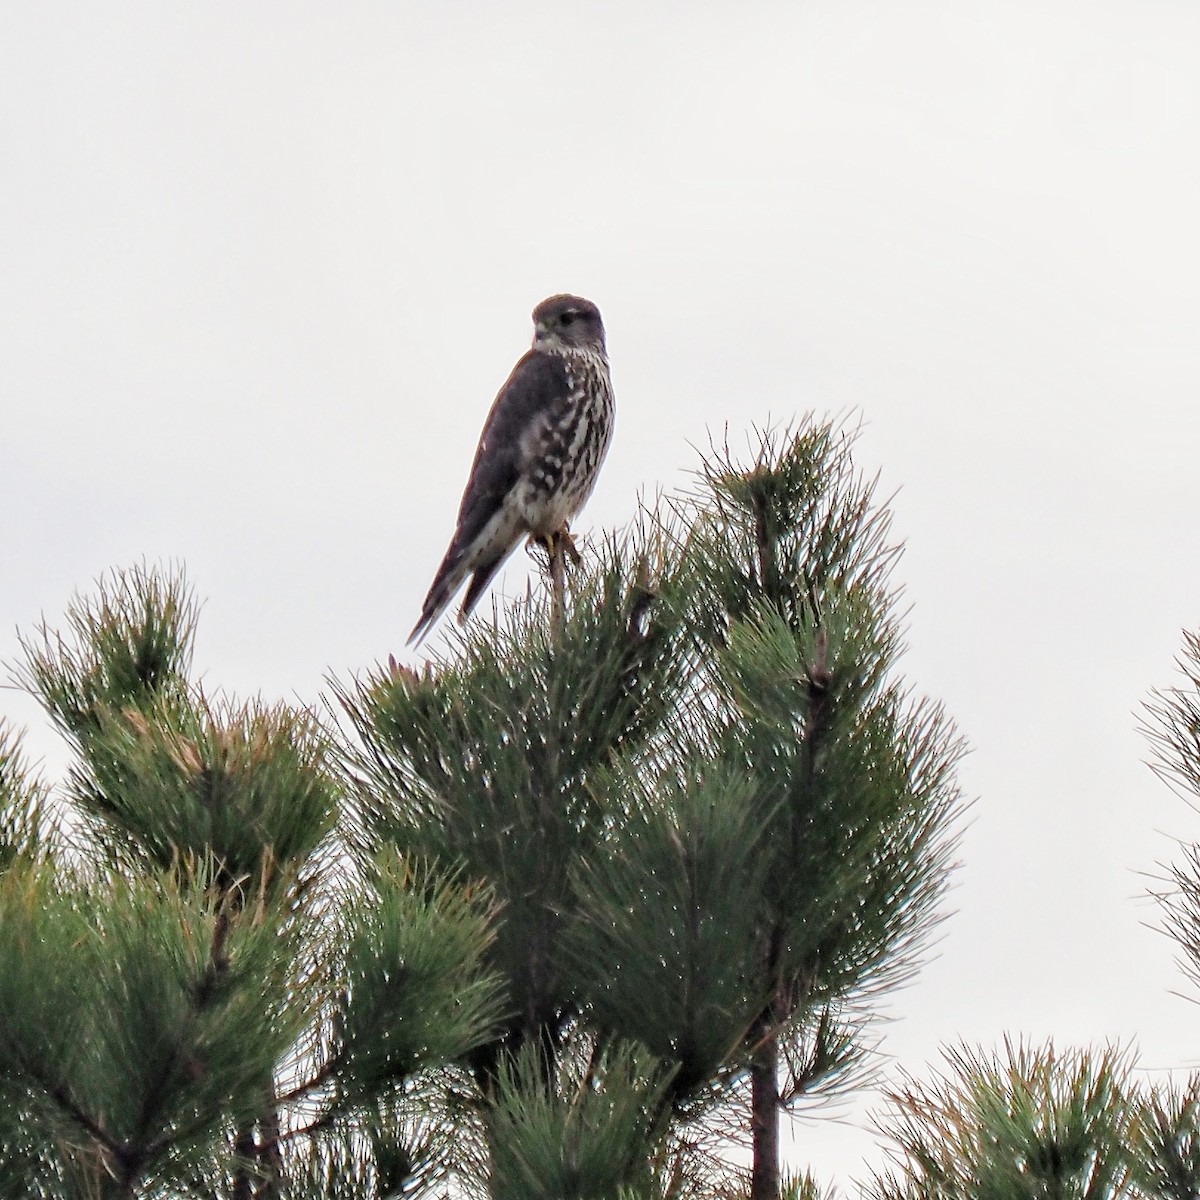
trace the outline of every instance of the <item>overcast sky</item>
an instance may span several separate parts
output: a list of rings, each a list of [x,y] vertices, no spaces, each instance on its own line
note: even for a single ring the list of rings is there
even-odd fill
[[[634,514],[639,492],[680,485],[711,431],[854,409],[865,423],[857,459],[894,499],[909,617],[908,681],[943,701],[974,748],[961,777],[976,803],[938,956],[892,1004],[884,1051],[917,1073],[946,1040],[997,1043],[1005,1032],[1074,1043],[1137,1039],[1147,1068],[1200,1064],[1200,1020],[1145,894],[1147,873],[1176,853],[1170,836],[1200,839],[1200,820],[1149,773],[1136,715],[1150,687],[1172,684],[1181,628],[1200,629],[1200,405],[1200,6],[1190,0],[700,3],[86,3],[4,0],[0,61],[0,508],[4,515],[0,658],[15,658],[17,637],[113,566],[181,560],[204,603],[197,658],[209,687],[315,700],[329,671],[345,677],[401,649],[447,539],[484,413],[530,335],[529,311],[544,295],[569,289],[595,299],[605,315],[618,402],[616,443],[579,529],[619,526]],[[794,1161],[845,1179],[880,1157],[863,1119],[869,1096],[829,1122],[801,1126]],[[29,698],[6,690],[0,705],[54,775],[63,755]],[[524,590],[523,554],[499,589]]]

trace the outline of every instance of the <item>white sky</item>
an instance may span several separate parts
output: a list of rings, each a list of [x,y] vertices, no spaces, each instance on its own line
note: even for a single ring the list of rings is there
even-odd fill
[[[530,335],[529,311],[545,294],[568,289],[594,298],[605,314],[620,414],[616,442],[581,529],[625,523],[640,491],[680,484],[708,430],[858,408],[866,424],[858,460],[892,492],[911,618],[906,677],[945,704],[975,748],[961,775],[976,803],[939,955],[892,1004],[884,1050],[914,1072],[957,1037],[992,1045],[1007,1031],[1071,1043],[1137,1038],[1147,1068],[1200,1064],[1200,1028],[1140,875],[1175,854],[1169,835],[1200,838],[1200,820],[1148,773],[1136,713],[1151,686],[1171,684],[1181,628],[1200,628],[1196,463],[1200,455],[1200,7],[1188,0],[715,3],[77,3],[6,0],[0,42],[0,507],[5,514],[0,659],[16,657],[16,638],[110,567],[180,559],[205,602],[197,657],[210,686],[314,700],[328,671],[344,676],[401,649],[449,533],[484,412]],[[846,1181],[879,1156],[862,1124],[868,1097],[829,1121],[800,1126],[795,1161]],[[58,771],[62,753],[28,698],[4,691],[0,712],[29,728],[28,748]],[[507,590],[523,590],[525,563],[515,560]]]

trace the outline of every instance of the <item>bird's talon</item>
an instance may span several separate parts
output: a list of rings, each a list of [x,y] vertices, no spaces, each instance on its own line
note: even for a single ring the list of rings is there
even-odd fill
[[[579,566],[582,560],[579,552],[568,529],[564,526],[557,536],[559,544],[562,550],[574,566]]]

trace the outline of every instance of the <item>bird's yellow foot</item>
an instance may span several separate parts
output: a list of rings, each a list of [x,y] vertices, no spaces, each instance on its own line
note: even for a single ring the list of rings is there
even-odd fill
[[[527,542],[527,549],[532,552],[535,548],[543,550],[551,561],[560,551],[577,567],[581,562],[581,556],[575,545],[568,527],[565,523],[560,529],[547,534],[531,535]]]
[[[579,566],[581,562],[581,556],[575,545],[568,527],[565,523],[555,536],[557,540],[558,546],[574,566]]]

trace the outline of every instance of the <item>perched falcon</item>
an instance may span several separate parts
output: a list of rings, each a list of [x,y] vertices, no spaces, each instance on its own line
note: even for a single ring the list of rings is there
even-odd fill
[[[611,440],[614,422],[614,400],[600,312],[592,302],[572,295],[555,295],[541,302],[532,313],[535,329],[532,347],[519,361],[495,399],[483,429],[458,514],[455,532],[423,605],[421,616],[408,642],[420,641],[449,604],[467,576],[472,577],[458,617],[463,621],[522,537],[547,538],[567,531],[568,524],[588,500]]]

